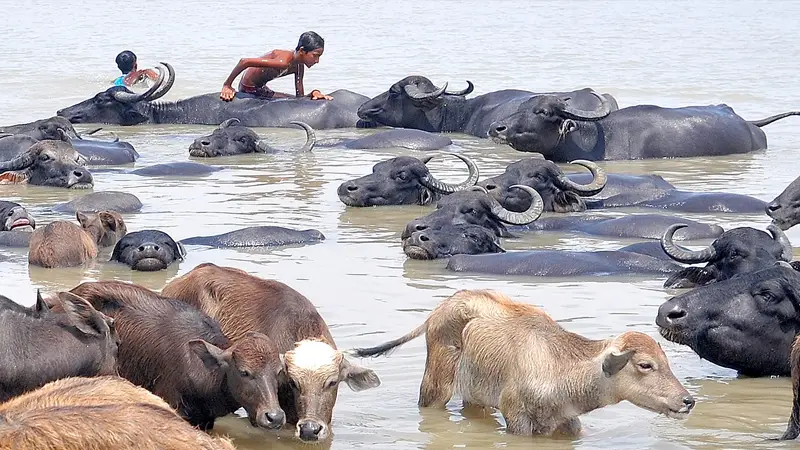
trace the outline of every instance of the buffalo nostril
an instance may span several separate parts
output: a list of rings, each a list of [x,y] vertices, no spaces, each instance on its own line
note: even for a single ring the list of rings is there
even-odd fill
[[[682,318],[686,317],[687,313],[684,309],[676,307],[676,308],[670,311],[667,315],[667,320],[671,322],[682,319]]]
[[[695,399],[690,395],[683,398],[683,403],[687,409],[691,410],[695,405]]]
[[[145,247],[143,246],[141,246],[136,249],[140,252],[144,252],[145,251]]]
[[[160,249],[160,247],[156,245],[155,247],[154,245],[154,250],[157,251],[161,250]]]
[[[495,131],[499,133],[506,131],[507,127],[503,125],[501,125],[496,127],[495,126]]]
[[[354,185],[348,185],[347,188],[348,191],[352,192],[358,190],[358,186]]]
[[[73,171],[73,173],[75,176],[79,178],[83,176],[83,172],[78,170]]]
[[[425,242],[427,242],[431,239],[425,235],[420,235],[419,238],[420,241]]]
[[[415,226],[415,230],[418,231],[423,231],[427,229],[428,228],[427,226],[422,224],[419,224]]]
[[[278,411],[267,412],[266,414],[266,418],[269,423],[280,423],[284,421],[285,417],[285,415],[283,411],[278,410]]]
[[[204,146],[209,146],[211,144],[210,141],[206,140],[202,140],[201,139],[200,144]]]
[[[768,212],[769,211],[773,211],[773,212],[781,208],[780,204],[779,204],[776,202],[772,202],[767,205]]]

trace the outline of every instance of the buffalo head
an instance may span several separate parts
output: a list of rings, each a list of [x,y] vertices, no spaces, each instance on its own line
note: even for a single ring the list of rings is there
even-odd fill
[[[274,153],[278,151],[272,148],[251,129],[240,124],[240,119],[232,118],[223,122],[211,134],[197,138],[189,147],[189,154],[193,157],[211,157],[237,155],[251,153]],[[306,133],[306,142],[299,152],[307,152],[312,150],[316,142],[315,132],[309,125],[303,122],[296,122],[291,123],[304,129]]]
[[[19,231],[26,230],[34,230],[36,225],[34,218],[30,215],[26,209],[17,203],[13,202],[5,201],[0,200],[0,231],[10,231],[15,230]]]
[[[679,229],[687,226],[683,224],[675,224],[668,227],[661,239],[661,244],[666,254],[676,261],[687,264],[708,263],[703,267],[687,267],[670,276],[665,282],[664,287],[690,287],[724,280],[743,273],[753,272],[772,265],[778,261],[791,262],[793,249],[790,242],[785,234],[775,225],[768,225],[769,234],[763,231],[748,227],[741,227],[726,231],[705,249],[693,251],[673,243],[673,234]]]
[[[612,111],[613,106],[607,98],[594,91],[590,93],[598,98],[600,105],[596,111],[586,111],[578,109],[566,102],[571,99],[550,95],[537,95],[522,103],[517,112],[503,119],[493,122],[489,129],[489,136],[496,142],[506,144],[519,151],[540,153],[546,157],[551,154],[564,143],[567,134],[578,129],[578,124],[583,121],[596,121],[605,118]]]
[[[789,358],[791,346],[800,329],[798,314],[800,310],[800,275],[788,263],[778,262],[771,266],[698,288],[672,298],[660,306],[656,319],[661,334],[670,341],[690,347],[702,358],[720,366],[734,369],[747,376],[789,375]]]
[[[76,138],[80,139],[81,137],[70,122],[66,118],[57,116],[47,118],[28,123],[15,125],[4,127],[0,127],[0,133],[21,134],[26,135],[36,140],[61,140],[65,141]],[[92,134],[100,129],[97,129],[85,134]]]
[[[167,68],[168,74],[165,80],[164,70],[158,66],[159,78],[147,92],[137,94],[124,87],[115,86],[97,94],[94,97],[58,111],[56,115],[64,117],[72,123],[103,123],[123,125],[135,125],[148,121],[150,116],[139,108],[158,107],[147,103],[161,97],[168,92],[174,82],[174,71],[171,65],[161,62]]]
[[[766,214],[773,219],[773,223],[783,230],[787,230],[800,222],[800,176],[791,183],[773,200],[766,206]]]
[[[498,238],[493,231],[478,225],[461,225],[447,225],[437,229],[418,231],[413,232],[402,244],[404,253],[411,259],[426,260],[445,258],[458,254],[472,254],[501,253],[505,251],[501,246]]]
[[[543,210],[543,203],[541,198],[535,190],[529,186],[515,185],[510,188],[525,190],[533,199],[527,211],[521,212],[513,212],[506,209],[496,200],[488,194],[484,188],[477,186],[468,191],[461,191],[442,198],[437,204],[437,209],[423,217],[415,219],[408,223],[401,236],[403,240],[410,238],[414,232],[435,230],[454,225],[475,225],[483,227],[497,236],[504,237],[510,236],[504,224],[519,225],[524,225],[537,221]]]
[[[507,209],[517,212],[524,211],[530,206],[531,198],[526,192],[518,189],[508,189],[513,185],[525,185],[534,188],[540,195],[544,203],[544,210],[562,213],[586,211],[586,205],[582,197],[588,197],[598,194],[604,187],[607,181],[607,177],[604,170],[591,161],[577,160],[571,163],[588,168],[593,176],[592,182],[586,185],[579,184],[568,178],[556,164],[550,161],[538,158],[527,158],[510,164],[503,174],[486,179],[478,184],[484,188]]]
[[[86,160],[69,142],[46,140],[37,142],[12,160],[0,162],[0,172],[16,172],[15,177],[16,181],[22,179],[33,185],[73,188],[93,188],[93,178],[91,173],[84,167]]]
[[[186,254],[185,250],[182,244],[173,240],[168,234],[157,230],[143,230],[127,234],[116,243],[110,260],[123,263],[138,271],[155,271],[166,269],[168,265],[177,260],[183,260]]]
[[[441,87],[435,86],[428,78],[421,76],[408,76],[391,86],[389,90],[373,98],[361,105],[358,111],[358,115],[361,119],[376,122],[386,126],[417,129],[433,132],[442,131],[442,120],[441,113],[436,111],[443,103],[447,96],[465,96],[472,92],[475,86],[468,80],[468,87],[461,91],[447,92],[447,82]]]
[[[448,194],[470,188],[475,185],[479,177],[478,168],[472,160],[465,156],[454,153],[445,153],[460,159],[466,164],[469,171],[468,179],[459,184],[451,184],[440,181],[431,174],[426,165],[434,156],[430,156],[421,159],[407,156],[401,156],[377,163],[373,166],[372,174],[342,183],[338,188],[337,193],[340,199],[345,205],[358,207],[411,204],[426,205],[437,199],[444,194]]]

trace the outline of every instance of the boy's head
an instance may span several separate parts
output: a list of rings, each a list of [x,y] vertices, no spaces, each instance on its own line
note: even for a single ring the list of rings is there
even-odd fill
[[[315,32],[311,31],[301,33],[296,50],[301,60],[306,67],[310,67],[319,62],[319,58],[323,54],[324,48],[324,39]]]
[[[123,74],[132,72],[136,69],[137,61],[137,57],[133,52],[129,50],[125,50],[117,55],[115,60],[117,65],[119,69]]]

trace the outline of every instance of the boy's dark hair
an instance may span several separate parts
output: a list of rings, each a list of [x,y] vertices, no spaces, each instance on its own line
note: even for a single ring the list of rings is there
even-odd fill
[[[137,58],[133,52],[129,50],[125,50],[117,55],[115,60],[118,67],[123,74],[128,73],[132,71]]]
[[[324,39],[315,32],[311,31],[307,31],[300,36],[296,50],[300,50],[302,49],[307,52],[310,52],[317,49],[324,49]]]

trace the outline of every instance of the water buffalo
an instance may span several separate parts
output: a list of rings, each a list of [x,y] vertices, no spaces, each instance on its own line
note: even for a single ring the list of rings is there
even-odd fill
[[[66,221],[55,221],[33,231],[29,243],[28,262],[32,265],[50,268],[79,266],[95,258],[98,253],[98,247],[113,246],[127,231],[123,219],[118,213],[111,211],[103,211],[98,214],[77,212],[76,216],[80,226]]]
[[[370,149],[403,148],[423,151],[438,150],[446,147],[452,144],[452,140],[445,136],[415,129],[411,129],[397,128],[399,129],[382,130],[361,138],[334,138],[317,142],[317,147],[342,147],[350,149]]]
[[[455,153],[445,153],[461,160],[466,164],[469,171],[468,179],[459,184],[451,184],[440,181],[433,176],[426,165],[434,156],[429,156],[422,158],[402,156],[379,162],[373,166],[372,173],[343,183],[338,187],[337,192],[340,200],[347,206],[360,207],[409,204],[426,205],[436,201],[444,195],[470,188],[478,181],[479,171],[474,162],[466,156]]]
[[[227,156],[254,153],[276,153],[280,151],[271,147],[266,141],[262,139],[249,127],[242,125],[238,117],[223,121],[211,134],[197,138],[189,147],[189,153],[191,157],[210,157]],[[306,142],[298,152],[311,152],[316,142],[316,138],[313,128],[303,122],[295,121],[289,123],[302,128],[306,131]]]
[[[161,397],[191,424],[205,430],[213,428],[216,418],[227,415],[242,407],[246,410],[253,426],[274,429],[283,425],[283,414],[279,407],[277,395],[277,376],[282,365],[274,343],[262,333],[248,333],[237,339],[230,339],[224,335],[217,321],[187,303],[162,296],[141,286],[117,281],[83,283],[72,289],[70,293],[83,297],[97,309],[114,318],[120,338],[118,361],[118,369],[121,376]]]
[[[134,195],[126,192],[110,191],[101,191],[97,192],[92,192],[66,203],[58,204],[53,208],[55,211],[72,214],[78,211],[91,212],[98,212],[104,210],[115,211],[121,213],[130,213],[139,211],[143,206],[140,200]]]
[[[441,87],[435,86],[428,78],[421,76],[409,76],[392,85],[390,89],[364,103],[358,110],[359,117],[388,126],[402,128],[410,128],[433,132],[461,132],[486,139],[491,124],[516,112],[526,100],[537,94],[520,90],[503,90],[489,93],[469,99],[464,98],[475,88],[468,80],[468,87],[461,91],[447,92],[447,83]],[[596,109],[597,100],[589,88],[569,92],[551,93],[580,109]],[[607,93],[601,97],[610,104],[616,105],[616,101]]]
[[[67,138],[81,139],[82,137],[75,129],[72,124],[65,117],[53,116],[48,118],[37,120],[32,122],[5,126],[0,126],[0,134],[26,135],[36,140],[67,140]],[[99,128],[84,133],[84,135],[89,135],[95,133],[101,129]]]
[[[728,105],[693,106],[677,108],[666,108],[650,105],[639,105],[616,110],[600,95],[601,106],[597,108],[579,108],[564,102],[561,98],[550,95],[541,95],[530,99],[520,106],[519,111],[491,124],[489,134],[496,142],[507,144],[519,151],[540,153],[551,161],[564,162],[576,159],[603,160],[619,160],[727,155],[745,153],[767,148],[766,134],[759,128],[785,117],[800,114],[800,112],[788,112],[757,121],[747,121],[739,116]]]
[[[402,241],[403,252],[411,259],[428,260],[443,258],[448,258],[454,255],[463,254],[502,253],[506,251],[501,246],[498,236],[491,230],[479,225],[459,224],[455,225],[446,225],[439,228],[429,230],[415,231],[407,238]]]
[[[183,176],[203,176],[223,170],[223,168],[204,164],[187,161],[176,162],[157,164],[133,170],[131,174],[142,176],[168,176],[172,177]]]
[[[165,78],[163,68],[158,65],[159,79],[147,92],[136,94],[124,87],[112,87],[82,102],[58,111],[57,115],[65,117],[72,123],[104,123],[124,125],[134,125],[148,123],[217,125],[231,118],[239,118],[243,125],[258,127],[288,127],[292,121],[302,121],[317,129],[356,127],[359,123],[357,112],[359,106],[369,99],[365,96],[346,90],[338,90],[328,94],[334,99],[330,101],[318,101],[307,98],[267,99],[256,98],[239,92],[232,102],[220,100],[218,91],[172,102],[154,102],[168,92],[174,82],[174,69],[167,63],[162,63],[168,70]]]
[[[525,191],[517,189],[508,189],[513,185],[525,185],[534,188],[540,195],[544,203],[544,211],[553,211],[561,213],[585,211],[587,206],[582,197],[591,197],[602,191],[606,184],[607,178],[604,170],[591,161],[581,160],[572,161],[572,164],[583,166],[590,170],[593,177],[592,181],[585,185],[576,183],[566,176],[556,164],[550,161],[536,158],[528,158],[509,164],[503,174],[483,180],[477,184],[483,187],[508,210],[518,212],[524,211],[530,206],[531,198]]]
[[[800,336],[797,336],[793,344],[790,355],[790,364],[793,392],[793,406],[786,430],[779,440],[792,440],[797,439],[800,434]]]
[[[646,254],[627,251],[587,251],[532,250],[530,251],[517,251],[499,254],[471,255],[456,255],[449,259],[446,269],[455,272],[498,275],[514,275],[552,277],[599,276],[634,274],[670,274],[682,268],[676,263]]]
[[[110,260],[120,262],[129,266],[134,270],[143,271],[156,271],[165,269],[172,263],[185,257],[186,253],[182,244],[173,240],[168,234],[157,230],[141,230],[127,234],[116,243]]]
[[[36,226],[36,222],[35,220],[24,207],[14,202],[0,200],[0,231],[27,230],[33,230]]]
[[[449,225],[478,225],[491,231],[498,237],[512,237],[504,224],[523,225],[536,221],[544,210],[543,201],[537,192],[529,186],[515,185],[510,188],[525,190],[534,200],[525,212],[513,212],[506,209],[481,187],[477,186],[468,191],[461,191],[442,198],[437,204],[437,209],[425,216],[413,220],[407,224],[401,236],[403,240],[407,239],[415,232],[439,229]]]
[[[100,376],[96,377],[72,377],[53,381],[37,389],[14,398],[0,405],[0,443],[25,443],[8,447],[19,449],[25,448],[45,450],[66,449],[114,449],[235,450],[229,439],[211,436],[199,430],[194,429],[177,415],[163,400],[144,389],[116,376]]]
[[[787,230],[800,222],[800,176],[793,181],[776,197],[767,205],[765,209],[768,216],[773,219],[773,223],[783,230]]]
[[[243,247],[267,247],[318,242],[324,240],[325,236],[319,231],[314,229],[302,230],[296,230],[274,226],[257,226],[240,229],[218,235],[193,237],[181,240],[180,243],[184,245],[201,245],[220,248]]]
[[[682,224],[671,224],[666,230],[661,239],[662,248],[674,260],[685,264],[708,263],[703,267],[686,267],[670,276],[663,285],[668,288],[692,287],[721,281],[743,273],[753,272],[779,261],[791,262],[793,250],[788,238],[775,224],[770,224],[767,228],[770,234],[750,227],[740,227],[726,231],[705,249],[693,251],[673,243],[673,233],[686,225]]]
[[[286,423],[296,424],[296,434],[302,441],[319,441],[329,438],[332,415],[336,401],[340,382],[345,382],[354,392],[376,387],[381,383],[378,376],[371,370],[351,362],[338,350],[327,325],[314,306],[306,297],[283,283],[253,276],[240,269],[205,263],[198,266],[186,274],[173,280],[162,289],[162,294],[183,300],[210,314],[219,321],[225,334],[233,339],[244,334],[256,331],[270,336],[283,356],[284,364],[279,392],[281,406],[286,415]]]
[[[608,339],[591,340],[566,330],[541,309],[529,304],[516,302],[500,292],[487,290],[460,290],[440,303],[420,326],[403,336],[372,348],[356,348],[349,352],[361,357],[382,355],[426,333],[427,356],[425,369],[420,387],[418,405],[443,409],[456,392],[465,404],[499,409],[504,416],[508,433],[526,435],[561,433],[571,435],[579,434],[581,427],[579,416],[596,409],[626,400],[642,408],[674,418],[685,418],[695,406],[695,400],[670,371],[668,359],[656,341],[644,333],[628,331]]]
[[[690,240],[715,238],[723,234],[723,229],[719,226],[714,224],[710,225],[673,216],[653,214],[630,214],[619,217],[581,215],[575,216],[542,218],[521,228],[529,230],[538,230],[576,232],[599,236],[605,236],[623,238],[634,238],[661,239],[667,226],[683,222],[686,227],[680,229],[674,238],[681,240]]]
[[[46,140],[36,142],[25,151],[12,159],[0,162],[0,180],[7,182],[77,189],[88,189],[93,187],[93,178],[88,169],[84,167],[86,159],[78,153],[72,145],[62,141]]]
[[[688,346],[702,358],[720,366],[736,370],[743,375],[752,376],[790,375],[790,352],[793,341],[800,331],[800,274],[787,263],[782,261],[772,266],[699,287],[670,299],[660,306],[655,321],[662,336],[673,342]]]
[[[37,293],[36,306],[30,310],[36,314],[8,308],[0,308],[0,348],[6,349],[4,356],[3,369],[0,373],[0,402],[43,385],[50,381],[71,376],[113,375],[115,371],[118,342],[113,320],[96,310],[83,299],[68,293],[59,294],[59,300],[62,305],[62,312],[50,311],[44,299]]]

